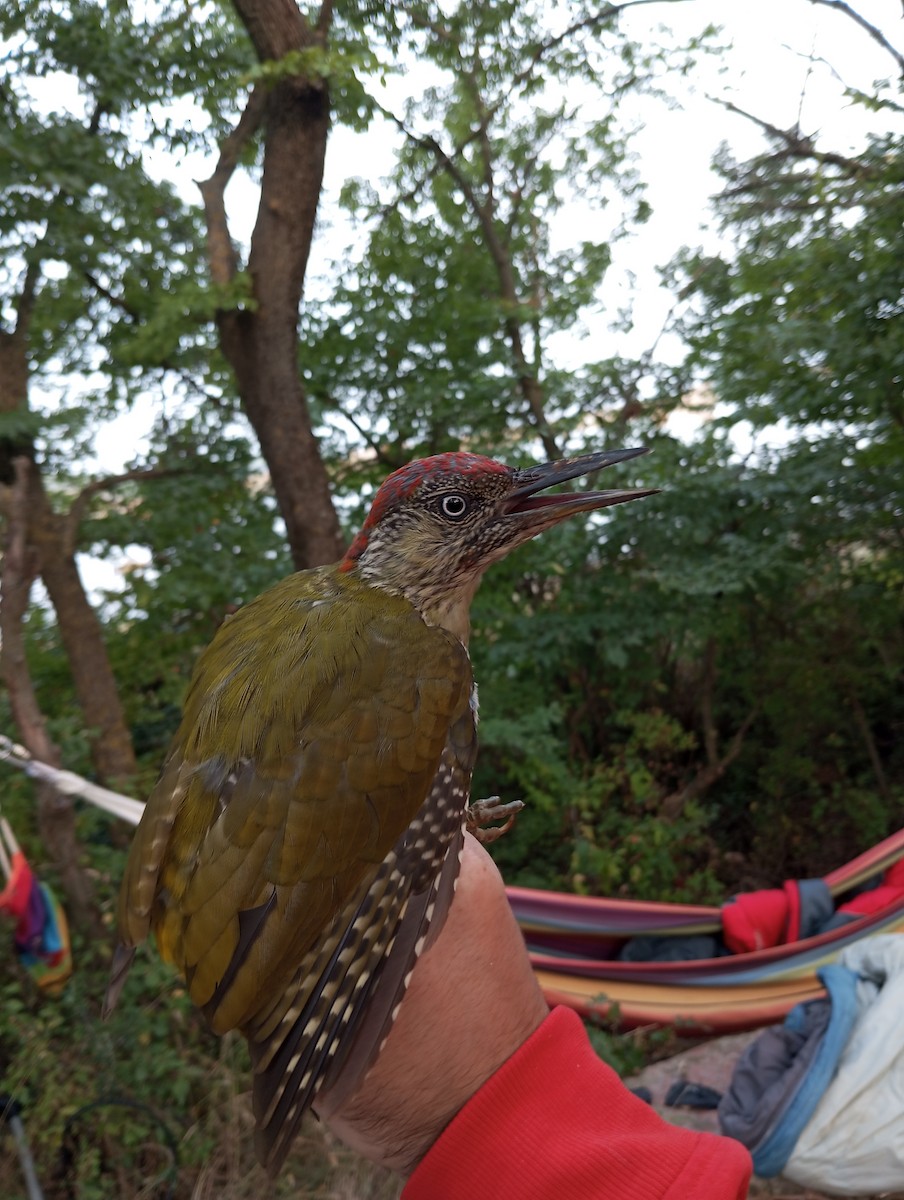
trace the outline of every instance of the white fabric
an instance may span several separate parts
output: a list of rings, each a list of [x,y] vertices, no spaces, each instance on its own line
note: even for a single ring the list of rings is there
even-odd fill
[[[787,1179],[833,1195],[866,1195],[904,1190],[904,934],[889,934],[866,938],[844,950],[838,962],[859,975],[857,1020],[834,1077],[799,1139],[781,1175]]]
[[[61,793],[67,795],[78,795],[100,808],[134,825],[138,824],[145,807],[142,802],[101,787],[71,772],[54,768],[31,757],[27,750],[4,736],[0,736],[0,760],[18,768],[30,776],[52,784]]]
[[[25,769],[28,775],[48,781],[60,792],[69,795],[78,795],[95,805],[135,825],[139,822],[144,809],[143,803],[101,787],[86,780],[72,772],[54,769],[33,759]]]

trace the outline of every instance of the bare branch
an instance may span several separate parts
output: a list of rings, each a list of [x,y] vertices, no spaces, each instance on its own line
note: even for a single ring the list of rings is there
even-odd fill
[[[870,104],[874,101],[875,97],[847,81],[841,74],[835,65],[823,56],[812,53],[805,54],[790,47],[784,47],[799,57],[803,57],[809,64],[819,64],[827,70],[836,80],[850,97],[864,103]],[[904,112],[904,107],[887,96],[882,100],[883,106],[896,112]]]
[[[733,736],[725,753],[713,761],[709,761],[686,786],[677,790],[664,798],[660,804],[660,813],[667,821],[679,817],[686,803],[702,794],[723,776],[740,754],[747,734],[760,712],[760,706],[756,705],[748,714]]]
[[[831,8],[844,13],[863,28],[876,42],[892,56],[896,63],[900,73],[904,78],[904,55],[893,46],[879,29],[843,0],[811,0],[811,3]]]
[[[116,475],[103,477],[91,481],[84,486],[75,497],[65,516],[65,547],[67,553],[74,554],[76,550],[78,529],[92,498],[101,492],[114,490],[126,482],[169,477],[186,473],[188,469],[179,467],[161,468],[137,468]]]
[[[225,207],[225,190],[232,177],[242,152],[261,125],[266,105],[266,90],[257,83],[250,92],[240,119],[232,132],[220,143],[220,154],[214,173],[206,180],[196,182],[202,196],[207,226],[208,257],[212,279],[215,284],[225,285],[233,279],[238,269],[237,255],[229,231]]]
[[[825,164],[839,167],[852,177],[860,179],[871,179],[877,177],[877,172],[862,161],[833,152],[821,151],[815,144],[812,138],[796,129],[784,130],[750,113],[728,100],[716,97],[708,97],[729,111],[741,116],[755,124],[769,136],[782,144],[784,153],[789,157],[801,159],[808,159]]]
[[[802,127],[804,106],[808,87],[812,76],[814,67],[813,50],[813,46],[811,43],[811,52],[806,58],[807,65],[805,74],[801,86],[798,104],[796,127],[798,129]],[[814,44],[816,35],[814,33]]]

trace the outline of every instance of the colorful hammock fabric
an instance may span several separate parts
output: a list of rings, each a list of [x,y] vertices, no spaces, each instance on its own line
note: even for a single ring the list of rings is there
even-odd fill
[[[0,896],[0,910],[15,921],[14,946],[18,959],[41,989],[49,995],[59,995],[72,975],[72,958],[68,924],[63,910],[50,888],[35,876],[5,818],[0,818],[0,867],[8,880]]]
[[[838,957],[841,950],[867,936],[904,931],[904,887],[888,885],[887,879],[898,880],[904,855],[903,829],[823,879],[832,896],[840,898],[881,875],[886,881],[850,914],[849,922],[821,934],[740,954],[675,962],[626,962],[612,958],[626,941],[637,936],[684,936],[722,933],[722,910],[716,907],[590,898],[516,887],[507,888],[511,905],[525,936],[535,972],[549,1002],[569,1005],[584,1016],[605,1018],[624,1029],[646,1026],[671,1027],[692,1037],[743,1031],[782,1020],[797,1003],[825,995],[815,972]]]
[[[536,974],[550,1002],[566,1004],[586,1016],[606,1016],[627,1029],[647,1025],[673,1027],[690,1035],[728,1033],[782,1021],[796,1004],[825,994],[815,972],[835,959],[845,947],[874,934],[904,932],[904,896],[899,888],[869,892],[874,911],[858,897],[860,915],[849,923],[825,933],[730,956],[675,962],[620,962],[612,958],[627,940],[639,936],[722,934],[724,913],[717,907],[589,898],[510,886],[509,900],[526,938]],[[50,784],[66,795],[77,795],[132,824],[138,824],[144,805],[140,802],[34,760],[24,748],[0,734],[0,760]],[[832,896],[841,898],[886,872],[904,859],[903,829],[821,880]],[[789,907],[795,904],[793,895],[786,892]]]

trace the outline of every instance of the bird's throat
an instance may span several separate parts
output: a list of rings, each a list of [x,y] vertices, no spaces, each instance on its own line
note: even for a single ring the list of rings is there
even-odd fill
[[[404,598],[413,604],[427,624],[443,628],[452,634],[467,648],[470,634],[470,607],[482,577],[482,570],[455,571],[441,559],[434,544],[421,545],[415,532],[401,544],[405,552],[389,557],[375,553],[363,556],[357,565],[357,574],[368,584]]]
[[[470,613],[471,601],[479,583],[477,579],[472,590],[465,594],[457,593],[453,596],[438,598],[434,604],[418,605],[425,621],[429,624],[441,627],[454,635],[467,648],[470,635]]]

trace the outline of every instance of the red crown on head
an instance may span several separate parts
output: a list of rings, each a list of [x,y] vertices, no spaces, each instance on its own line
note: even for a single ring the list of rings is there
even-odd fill
[[[466,452],[456,451],[414,460],[390,474],[378,489],[365,522],[342,560],[342,570],[349,570],[364,551],[369,541],[370,532],[379,521],[400,502],[412,496],[425,480],[449,476],[451,482],[457,477],[493,474],[510,474],[510,468],[486,456]]]

